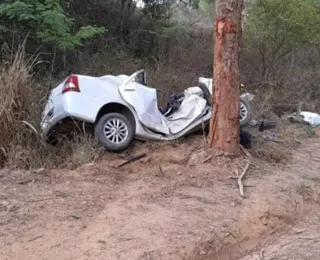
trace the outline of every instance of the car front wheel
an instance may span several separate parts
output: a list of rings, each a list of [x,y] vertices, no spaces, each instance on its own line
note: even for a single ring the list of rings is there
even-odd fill
[[[128,148],[133,140],[134,134],[133,126],[129,119],[125,116],[121,114],[117,113],[110,113],[105,115],[100,118],[95,126],[95,136],[98,140],[100,144],[104,146],[108,150],[114,152],[119,152],[124,150]]]
[[[252,112],[250,106],[246,100],[242,98],[240,98],[240,126],[245,126],[250,123],[250,122],[252,118]]]

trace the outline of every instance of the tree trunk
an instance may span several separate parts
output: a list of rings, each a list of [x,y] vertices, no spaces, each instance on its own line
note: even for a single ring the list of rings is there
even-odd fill
[[[239,109],[240,105],[239,101],[240,91],[239,60],[242,32],[241,20],[243,8],[243,0],[216,0],[216,18],[214,32],[214,78],[212,102],[213,104],[213,111],[210,124],[209,143],[210,147],[216,148],[228,154],[236,155],[240,152],[239,137]]]

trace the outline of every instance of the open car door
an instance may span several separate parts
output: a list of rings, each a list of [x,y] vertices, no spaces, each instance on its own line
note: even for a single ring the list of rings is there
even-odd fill
[[[168,126],[167,126],[165,117],[161,113],[158,108],[157,93],[156,89],[150,88],[136,82],[136,79],[145,71],[141,70],[135,73],[128,78],[119,88],[120,93],[123,98],[129,105],[133,107],[137,114],[139,120],[141,124],[152,130],[168,135],[170,132]]]

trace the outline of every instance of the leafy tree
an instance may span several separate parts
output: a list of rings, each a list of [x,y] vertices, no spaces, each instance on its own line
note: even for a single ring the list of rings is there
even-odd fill
[[[70,18],[68,18],[60,3],[60,0],[16,0],[18,1],[0,4],[0,19],[4,21],[2,26],[0,28],[0,33],[16,32],[17,33],[27,32],[41,41],[42,43],[54,45],[58,50],[64,51],[73,49],[83,44],[83,41],[105,32],[105,28],[101,27],[99,28],[95,26],[85,26],[80,28],[77,32],[73,32],[74,20]]]
[[[158,20],[162,19],[161,20],[165,19],[167,20],[170,18],[171,14],[171,6],[173,2],[172,0],[143,0],[144,5],[143,12],[144,14],[149,16],[149,18],[152,18]]]
[[[214,10],[215,0],[199,0],[199,6],[202,10],[207,11]]]
[[[320,42],[320,27],[318,26],[320,22],[320,14],[314,1],[306,0],[255,0],[249,2],[247,8],[247,20],[245,26],[245,37],[246,41],[244,47],[250,47],[250,52],[257,50],[261,58],[261,76],[262,80],[267,80],[274,79],[278,70],[282,60],[294,53],[303,47],[303,46],[317,44]]]

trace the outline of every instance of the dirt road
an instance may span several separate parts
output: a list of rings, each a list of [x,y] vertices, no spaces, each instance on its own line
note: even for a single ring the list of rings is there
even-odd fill
[[[200,138],[196,137],[181,144],[154,148],[143,145],[136,150],[137,153],[147,152],[151,156],[120,169],[115,167],[123,160],[117,155],[108,154],[100,163],[86,165],[74,171],[51,171],[41,170],[37,172],[1,170],[0,175],[0,259],[21,260],[45,259],[50,260],[153,259],[220,259],[263,260],[280,259],[316,259],[320,254],[320,174],[320,139],[308,139],[297,149],[281,148],[286,155],[275,163],[259,159],[255,159],[246,176],[245,185],[245,199],[240,198],[234,171],[244,166],[245,162],[240,159],[234,161],[219,157],[209,158],[198,144]]]

